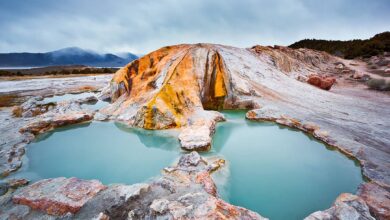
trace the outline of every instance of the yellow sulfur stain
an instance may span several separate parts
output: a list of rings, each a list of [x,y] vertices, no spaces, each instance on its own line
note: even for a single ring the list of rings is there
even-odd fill
[[[224,78],[223,65],[220,57],[218,53],[215,60],[216,68],[216,72],[214,90],[214,97],[217,98],[223,97],[227,94],[225,86]]]

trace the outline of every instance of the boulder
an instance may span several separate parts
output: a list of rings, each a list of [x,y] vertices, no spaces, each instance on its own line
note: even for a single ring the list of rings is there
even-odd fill
[[[340,63],[338,63],[335,68],[339,70],[345,69],[344,68],[344,64]]]
[[[75,213],[79,211],[84,204],[102,190],[107,188],[100,182],[96,180],[82,180],[75,178],[69,178],[59,177],[61,178],[45,179],[23,188],[17,191],[11,200],[16,204],[20,204],[28,206],[33,209],[40,210],[50,215],[62,216],[68,213]]]
[[[209,127],[204,125],[205,126],[190,126],[183,129],[179,136],[179,141],[182,149],[190,151],[194,150],[199,151],[208,151],[210,148],[212,139],[210,129]]]
[[[317,75],[310,75],[307,81],[307,83],[311,84],[311,85],[315,86],[324,90],[330,90],[333,85],[336,81],[336,79],[332,77],[321,77]]]
[[[178,137],[182,149],[190,151],[207,151],[211,148],[212,137],[215,132],[215,127],[217,122],[225,120],[224,116],[220,113],[213,111],[202,111],[197,113],[199,114],[193,117],[195,118],[189,126],[184,127]]]

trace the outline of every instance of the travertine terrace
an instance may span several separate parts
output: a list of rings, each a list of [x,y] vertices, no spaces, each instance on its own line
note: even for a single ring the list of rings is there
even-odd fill
[[[335,202],[334,206],[325,211],[313,213],[307,219],[337,219],[342,215],[357,216],[367,219],[386,219],[390,212],[389,194],[390,180],[390,98],[388,93],[369,90],[364,84],[353,78],[351,74],[362,71],[350,62],[322,52],[304,49],[297,50],[277,46],[273,47],[255,46],[251,48],[239,48],[210,44],[185,44],[162,48],[128,64],[116,73],[109,84],[103,89],[99,97],[103,99],[111,99],[111,104],[97,112],[90,113],[90,117],[82,117],[86,120],[104,120],[112,120],[147,129],[160,129],[177,128],[180,132],[178,137],[182,148],[186,150],[206,151],[210,149],[216,123],[225,119],[217,110],[232,109],[247,109],[246,119],[260,121],[271,121],[302,130],[335,147],[343,153],[359,161],[364,175],[369,182],[362,185],[356,195],[342,194]],[[248,218],[261,219],[260,215],[240,207],[233,206],[219,199],[215,194],[215,185],[209,174],[224,164],[220,160],[217,164],[204,162],[196,152],[184,154],[176,167],[166,168],[161,179],[148,184],[128,186],[122,185],[110,186],[86,203],[74,217],[94,217],[101,219],[120,217],[136,218],[161,216],[172,217],[189,216],[193,218],[206,218],[224,214],[224,217],[232,219]],[[76,123],[74,109],[69,107],[67,111],[52,110],[37,117],[38,122],[26,124],[33,119],[6,118],[11,114],[10,108],[2,111],[4,119],[12,129],[3,129],[7,134],[26,126],[20,131],[28,133],[39,133],[47,130],[35,125],[42,125],[42,121],[47,122],[44,127],[51,129],[64,120]],[[2,215],[6,217],[18,214],[29,218],[47,216],[43,213],[30,210],[24,206],[12,204],[12,194],[7,194],[2,204],[9,209]],[[4,156],[13,155],[11,163],[7,163],[8,171],[13,171],[21,165],[21,156],[24,152],[24,144],[33,137],[19,137],[13,142],[20,153],[15,154],[11,145],[6,145]],[[206,201],[213,208],[202,214],[202,201]],[[52,116],[57,116],[58,112],[63,112],[57,123]],[[319,83],[307,83],[314,75]],[[133,207],[142,204],[142,208],[135,213]],[[183,204],[187,197],[191,198],[190,203]],[[20,128],[13,124],[21,120]],[[35,191],[29,185],[26,192]],[[111,203],[104,204],[108,197]],[[166,199],[173,198],[172,202]]]

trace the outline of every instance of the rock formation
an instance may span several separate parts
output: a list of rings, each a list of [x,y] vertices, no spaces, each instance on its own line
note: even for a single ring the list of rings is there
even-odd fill
[[[115,120],[147,129],[159,129],[176,128],[180,130],[179,140],[183,150],[209,150],[217,122],[225,120],[216,110],[231,109],[249,109],[246,117],[250,120],[271,121],[308,132],[317,138],[335,147],[345,154],[358,160],[362,166],[364,176],[368,178],[370,182],[362,186],[357,195],[342,194],[330,209],[314,213],[308,219],[358,218],[363,219],[386,219],[389,215],[388,193],[390,188],[390,122],[388,105],[390,101],[388,94],[371,91],[357,81],[350,81],[350,75],[357,67],[341,59],[321,52],[304,49],[296,50],[280,46],[272,47],[257,46],[245,49],[209,44],[195,44],[164,47],[128,64],[116,73],[108,86],[102,90],[100,98],[113,101],[110,105],[96,113],[80,108],[80,103],[70,102],[49,107],[41,106],[39,100],[14,110],[15,118],[7,120],[12,111],[0,109],[0,121],[6,123],[0,130],[4,133],[0,143],[0,169],[4,176],[20,167],[25,144],[36,134],[68,124],[91,120]],[[67,207],[71,217],[82,219],[188,218],[197,219],[217,218],[238,219],[262,219],[259,215],[243,208],[231,205],[218,198],[217,191],[210,174],[224,164],[222,160],[207,161],[194,152],[183,156],[176,165],[165,169],[162,177],[149,183],[130,186],[118,184],[109,186],[92,197],[86,196],[79,211]],[[0,201],[6,212],[0,212],[0,218],[40,219],[57,208],[46,208],[40,205],[37,212],[32,201],[36,197],[17,193],[22,192],[23,188],[13,193],[8,190]],[[314,72],[320,80],[312,86],[310,78]],[[48,200],[51,207],[59,201]],[[70,179],[61,179],[60,183],[66,183]],[[61,210],[50,214],[64,214]],[[41,196],[51,194],[46,190]],[[333,78],[337,78],[337,84],[333,84]],[[43,88],[38,95],[45,93]],[[23,134],[18,133],[19,127]]]
[[[306,81],[310,84],[320,88],[324,90],[330,90],[333,85],[336,81],[336,79],[331,77],[322,77],[315,75],[310,75],[308,80]]]
[[[370,211],[375,218],[381,220],[390,219],[390,192],[374,183],[366,183],[360,186],[357,194],[365,201],[370,209]]]
[[[26,205],[34,209],[37,209],[46,212],[47,214],[60,216],[69,213],[77,213],[83,205],[100,191],[105,189],[106,187],[96,180],[82,180],[75,178],[71,178],[67,179],[62,177],[60,178],[42,180],[20,190],[14,195],[12,200],[16,204]]]
[[[86,100],[72,100],[68,101],[65,101],[57,103],[54,108],[47,112],[42,114],[35,118],[29,123],[20,129],[20,132],[25,133],[30,133],[36,135],[40,133],[48,131],[58,127],[88,121],[93,119],[94,112],[88,109],[84,109],[81,107],[81,103]]]
[[[268,89],[260,82],[271,77],[274,85],[284,78],[288,82],[290,77],[305,78],[313,71],[320,72],[325,70],[321,68],[336,60],[325,53],[315,53],[311,51],[299,51],[281,47],[274,49],[258,46],[248,49],[241,49],[217,45],[198,44],[196,45],[180,45],[162,48],[128,64],[117,72],[101,97],[110,97],[113,104],[100,112],[135,126],[150,129],[161,129],[177,127],[186,127],[181,139],[182,147],[189,150],[206,150],[209,146],[215,122],[222,119],[211,110],[232,109],[251,109],[259,107],[258,99],[262,96],[265,91],[272,94],[272,89]],[[188,138],[187,133],[196,133],[198,138]]]
[[[176,127],[182,127],[181,144],[184,149],[195,150],[204,150],[208,148],[216,121],[222,120],[212,110],[229,109],[257,109],[264,106],[274,106],[280,109],[280,113],[298,122],[313,123],[320,128],[315,132],[320,136],[328,136],[325,141],[351,156],[357,158],[362,162],[365,175],[386,185],[390,184],[390,168],[388,146],[390,146],[390,119],[385,115],[390,115],[390,110],[386,107],[390,101],[389,97],[384,94],[373,94],[347,81],[350,76],[339,71],[339,65],[345,70],[354,71],[356,67],[341,59],[322,52],[305,49],[296,50],[284,47],[269,47],[257,46],[247,49],[208,44],[185,44],[162,48],[128,64],[116,73],[102,96],[110,97],[113,103],[99,112],[112,118],[135,126],[151,129],[162,129]],[[307,81],[314,72],[320,77],[337,77],[340,85],[334,92],[324,91],[308,84]],[[329,85],[324,85],[324,89],[329,89]],[[373,138],[372,133],[378,134]],[[193,139],[190,134],[194,134]]]
[[[217,45],[199,44],[195,45],[180,45],[162,48],[147,55],[129,64],[118,71],[113,78],[108,89],[106,90],[114,104],[102,111],[135,126],[151,129],[160,129],[190,126],[199,119],[199,112],[210,110],[233,109],[251,109],[259,107],[255,99],[262,96],[261,81],[273,77],[275,81],[284,76],[278,76],[280,73],[298,78],[307,78],[309,74],[314,71],[324,72],[323,67],[331,65],[331,61],[336,62],[335,58],[324,53],[315,53],[311,51],[299,51],[281,47],[274,49],[258,46],[248,49],[241,49]]]

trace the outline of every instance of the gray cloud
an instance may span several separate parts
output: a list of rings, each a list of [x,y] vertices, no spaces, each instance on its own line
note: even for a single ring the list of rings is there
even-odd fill
[[[77,46],[94,50],[115,52],[124,51],[130,51],[138,53],[145,53],[166,45],[185,43],[207,42],[224,44],[242,47],[246,47],[256,44],[271,45],[275,44],[286,45],[303,38],[342,39],[368,38],[377,33],[390,30],[390,1],[386,0],[367,1],[361,0],[277,0],[272,1],[258,0],[211,0],[162,0],[158,1],[148,0],[137,1],[127,0],[108,1],[102,0],[70,0],[58,1],[42,0],[14,1],[0,0],[0,28],[3,32],[0,36],[0,52],[21,51],[47,51],[70,46]]]

